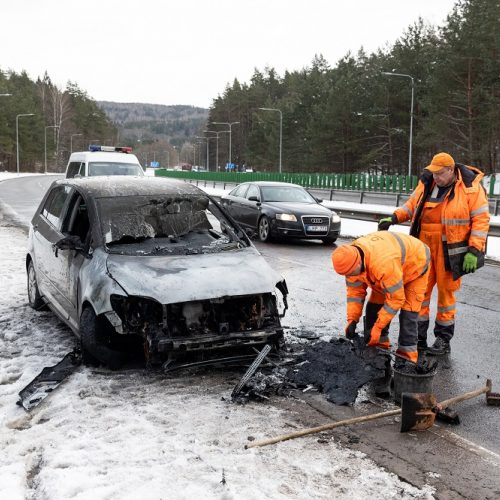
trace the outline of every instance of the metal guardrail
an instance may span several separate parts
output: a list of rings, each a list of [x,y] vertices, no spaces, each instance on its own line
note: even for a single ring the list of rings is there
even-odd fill
[[[335,199],[337,195],[352,198],[352,199],[342,201],[351,201],[355,203],[369,203],[396,206],[401,206],[408,199],[410,195],[403,193],[393,193],[363,192],[326,189],[313,188],[307,190],[314,195],[330,201],[341,201]],[[360,209],[341,209],[335,208],[335,212],[340,216],[346,218],[374,222],[378,221],[383,214]],[[226,189],[227,186],[236,186],[237,183],[222,182],[202,180],[186,179],[184,181],[203,187],[221,188]],[[489,199],[490,215],[500,215],[500,199]],[[489,236],[500,237],[500,223],[490,223]],[[391,216],[391,211],[386,213]]]

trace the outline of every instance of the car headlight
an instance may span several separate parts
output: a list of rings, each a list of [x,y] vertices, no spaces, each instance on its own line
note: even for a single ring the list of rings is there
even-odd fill
[[[335,212],[332,216],[331,221],[333,223],[338,223],[342,220],[341,219]]]
[[[297,220],[295,215],[293,214],[289,214],[283,213],[285,214],[277,214],[276,217],[277,220],[287,221],[296,222]]]

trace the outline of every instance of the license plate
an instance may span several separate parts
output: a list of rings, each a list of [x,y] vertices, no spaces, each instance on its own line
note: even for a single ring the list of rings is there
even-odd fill
[[[305,227],[308,232],[327,232],[328,228],[327,226],[316,226],[309,225]]]

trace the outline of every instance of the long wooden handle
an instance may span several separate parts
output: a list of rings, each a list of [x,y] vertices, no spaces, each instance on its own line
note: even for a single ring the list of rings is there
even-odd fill
[[[469,392],[463,394],[443,401],[439,402],[439,407],[444,409],[453,404],[470,399],[471,399],[484,393],[490,392],[492,387],[492,383],[490,379],[487,379],[485,387]]]
[[[365,422],[385,417],[393,416],[401,414],[402,409],[393,410],[354,418],[331,423],[316,427],[301,430],[296,432],[267,439],[252,442],[245,445],[245,449],[264,446],[291,439],[332,429],[338,427]]]

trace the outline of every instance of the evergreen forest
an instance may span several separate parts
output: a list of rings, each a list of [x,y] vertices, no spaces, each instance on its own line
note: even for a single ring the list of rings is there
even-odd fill
[[[271,67],[256,69],[249,82],[233,81],[215,98],[209,110],[187,106],[169,106],[97,102],[71,81],[62,90],[53,84],[48,74],[34,81],[24,72],[0,71],[0,170],[15,170],[18,151],[23,170],[42,171],[48,163],[48,171],[62,171],[72,150],[87,149],[89,143],[116,144],[133,141],[142,161],[163,158],[162,165],[184,161],[206,165],[206,144],[209,139],[209,169],[214,170],[218,150],[221,169],[228,159],[230,137],[232,162],[262,171],[278,171],[281,151],[282,170],[292,172],[408,174],[411,155],[411,174],[417,175],[437,151],[448,151],[458,161],[479,167],[486,173],[500,172],[500,10],[500,0],[458,0],[443,26],[431,26],[418,18],[394,43],[369,54],[361,48],[332,63],[318,53],[307,67],[279,74]]]

